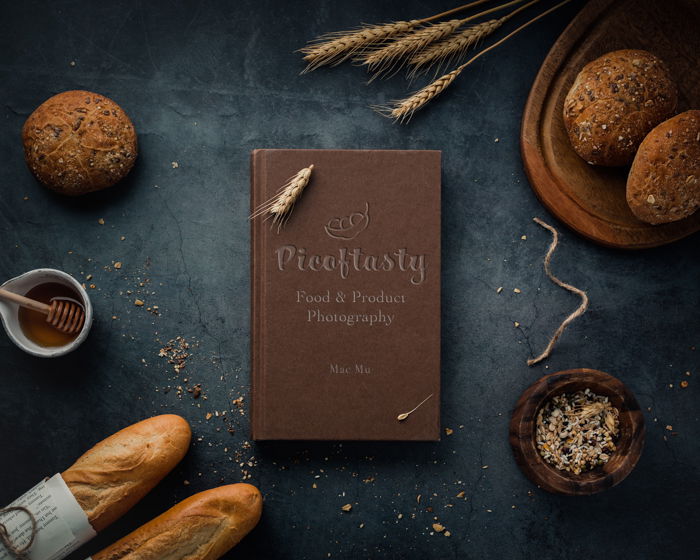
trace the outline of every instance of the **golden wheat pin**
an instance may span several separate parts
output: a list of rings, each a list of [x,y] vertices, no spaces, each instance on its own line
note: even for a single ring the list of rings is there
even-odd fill
[[[314,166],[312,163],[307,167],[300,170],[285,183],[277,192],[274,196],[256,208],[249,218],[252,219],[266,214],[265,220],[272,219],[272,226],[277,225],[277,231],[279,231],[289,219],[296,203],[309,183]]]

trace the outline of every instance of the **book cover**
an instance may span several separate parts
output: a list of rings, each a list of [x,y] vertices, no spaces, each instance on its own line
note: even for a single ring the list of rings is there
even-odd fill
[[[251,220],[251,300],[252,438],[258,440],[436,440],[440,437],[440,246],[441,214],[440,151],[382,150],[254,150],[251,160],[251,207],[255,209],[268,200],[298,171],[313,164],[311,179],[286,223],[280,229],[263,215]]]

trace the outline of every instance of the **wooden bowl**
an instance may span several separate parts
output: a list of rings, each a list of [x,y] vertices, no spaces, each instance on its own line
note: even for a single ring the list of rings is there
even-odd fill
[[[511,418],[509,439],[516,461],[527,477],[539,487],[553,493],[571,495],[590,495],[612,487],[627,477],[639,460],[644,443],[645,431],[643,415],[633,394],[620,380],[606,373],[590,369],[574,369],[545,375],[525,391],[517,402]],[[537,448],[535,438],[537,412],[549,399],[559,394],[575,392],[586,388],[599,395],[607,396],[619,412],[620,434],[616,443],[617,448],[607,463],[592,470],[577,475],[557,469],[544,461]]]

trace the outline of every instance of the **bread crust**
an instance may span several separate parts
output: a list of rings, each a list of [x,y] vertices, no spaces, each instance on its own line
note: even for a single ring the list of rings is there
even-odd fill
[[[170,472],[186,453],[191,439],[190,425],[180,416],[168,414],[150,418],[127,427],[100,442],[80,457],[62,476],[69,489],[87,515],[89,521],[96,531],[101,531],[128,511],[164,477]]]
[[[22,136],[26,163],[38,180],[49,188],[65,195],[74,196],[110,187],[125,177],[134,165],[138,151],[136,132],[128,116],[118,104],[103,95],[82,90],[72,90],[55,95],[40,105],[28,118],[23,127]]]
[[[640,146],[633,163],[627,181],[626,195],[628,204],[637,218],[652,225],[676,221],[691,215],[700,207],[700,110],[688,110],[660,124],[649,133]]]
[[[92,556],[92,560],[216,560],[227,552],[255,527],[260,518],[262,510],[262,496],[256,487],[243,483],[238,483],[209,490],[193,495],[107,548]]]
[[[589,63],[581,70],[565,99],[563,111],[564,123],[572,146],[577,153],[590,164],[609,166],[623,166],[631,163],[638,147],[648,132],[658,124],[672,115],[677,103],[677,88],[665,64],[656,56],[646,51],[629,49],[610,52]]]

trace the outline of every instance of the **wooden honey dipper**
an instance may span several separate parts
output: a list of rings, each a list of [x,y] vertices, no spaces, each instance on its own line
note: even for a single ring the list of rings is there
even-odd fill
[[[22,307],[30,309],[48,316],[46,320],[51,326],[66,334],[74,334],[80,332],[84,324],[85,318],[85,312],[83,306],[77,301],[67,298],[53,298],[49,305],[0,288],[0,299],[13,302],[18,304]]]

